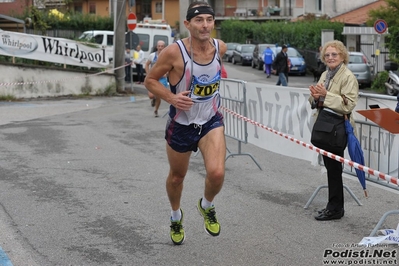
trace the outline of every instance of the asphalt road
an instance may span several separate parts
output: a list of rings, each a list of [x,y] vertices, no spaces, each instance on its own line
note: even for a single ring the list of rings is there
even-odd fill
[[[260,171],[249,156],[238,156],[227,159],[225,185],[215,201],[218,218],[222,226],[220,237],[211,237],[204,232],[202,219],[196,211],[197,200],[202,196],[205,174],[201,154],[192,157],[182,199],[182,207],[185,212],[184,224],[187,236],[184,246],[174,246],[169,239],[170,209],[165,190],[165,179],[168,172],[164,137],[165,117],[153,118],[153,111],[145,94],[145,88],[136,86],[134,103],[127,97],[36,100],[13,103],[0,102],[0,244],[14,265],[264,265],[323,265],[332,255],[325,257],[328,252],[338,252],[337,259],[353,263],[360,258],[342,257],[340,253],[363,249],[356,245],[363,237],[368,236],[386,210],[398,209],[397,191],[369,183],[369,198],[364,198],[360,184],[353,177],[345,176],[344,182],[364,204],[360,207],[346,191],[345,218],[336,221],[320,222],[313,218],[317,210],[325,207],[327,194],[325,189],[321,190],[307,210],[303,208],[317,187],[326,183],[325,174],[320,166],[312,166],[309,162],[278,155],[248,144],[242,146],[242,153],[251,153],[264,170]],[[383,228],[397,228],[397,217],[389,217]],[[234,139],[227,139],[229,151],[237,152],[238,144]],[[365,249],[382,249],[390,252],[398,247],[385,246]],[[167,105],[163,103],[159,114],[167,113]],[[380,261],[384,259],[368,257]]]

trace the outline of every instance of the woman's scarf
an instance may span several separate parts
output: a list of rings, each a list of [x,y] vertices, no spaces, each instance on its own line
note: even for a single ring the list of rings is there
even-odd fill
[[[342,65],[342,62],[341,64],[337,66],[334,70],[332,70],[329,68],[328,67],[328,72],[327,72],[325,81],[324,82],[324,87],[328,90],[329,90],[328,87],[331,79],[333,79],[333,78],[338,71]]]
[[[330,82],[338,71],[342,65],[342,62],[341,64],[337,66],[334,70],[332,70],[329,68],[327,68],[327,72],[325,81],[324,82],[324,86],[328,92],[329,89],[328,88]],[[322,108],[324,103],[325,97],[320,97],[318,101],[317,106],[318,108]]]

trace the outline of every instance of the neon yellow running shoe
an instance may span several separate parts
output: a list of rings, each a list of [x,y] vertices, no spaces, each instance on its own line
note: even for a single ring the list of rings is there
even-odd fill
[[[202,199],[202,198],[198,201],[197,208],[199,212],[203,217],[204,219],[204,228],[207,233],[213,236],[218,236],[220,233],[220,225],[218,221],[217,221],[215,208],[216,207],[212,206],[204,210],[201,205]]]
[[[170,228],[171,228],[170,232],[170,236],[172,241],[175,245],[182,245],[185,239],[185,234],[182,223],[183,223],[183,212],[181,208],[180,210],[182,215],[180,221],[171,221],[171,225]]]

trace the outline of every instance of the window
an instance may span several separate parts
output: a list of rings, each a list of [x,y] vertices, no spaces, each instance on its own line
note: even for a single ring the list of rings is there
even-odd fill
[[[113,40],[114,36],[112,35],[107,35],[107,45],[109,46],[113,46]]]
[[[149,41],[150,39],[148,34],[137,34],[139,38],[139,45],[140,45],[142,50],[146,52],[150,50],[149,43]]]
[[[321,13],[322,9],[322,0],[315,0],[317,1],[316,6],[317,11],[320,11]]]
[[[100,35],[97,35],[94,37],[95,43],[100,44],[104,43],[103,42],[103,39],[104,35],[102,34],[98,34]]]
[[[94,2],[90,2],[89,5],[89,14],[96,14],[96,3]]]
[[[157,2],[155,5],[155,13],[162,13],[162,2]]]
[[[162,41],[164,41],[165,45],[165,46],[169,45],[167,36],[157,35],[154,36],[154,42],[152,43],[157,44],[157,42],[161,40]]]
[[[151,12],[151,0],[143,0],[142,5],[142,15],[150,17],[152,17]]]
[[[83,11],[81,3],[80,5],[76,4],[74,7],[74,11],[77,13],[82,13]]]

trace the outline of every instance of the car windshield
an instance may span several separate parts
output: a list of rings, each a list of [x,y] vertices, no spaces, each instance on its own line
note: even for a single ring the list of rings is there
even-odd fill
[[[302,55],[296,50],[291,48],[291,50],[289,47],[288,52],[288,56],[291,57],[302,57]]]
[[[93,34],[91,33],[84,33],[77,39],[84,40],[91,40],[93,36]]]
[[[243,54],[244,53],[248,53],[253,52],[254,48],[254,46],[243,46],[242,49]]]
[[[263,53],[264,50],[269,46],[270,48],[270,45],[259,45],[259,53]]]
[[[289,58],[290,57],[303,57],[296,49],[292,48],[288,48],[287,53]],[[280,52],[281,52],[281,47],[280,47],[276,49],[273,49],[273,50],[276,54]]]
[[[350,55],[349,59],[349,63],[352,64],[364,64],[364,61],[362,55]]]
[[[227,50],[234,50],[236,48],[237,44],[231,43],[227,43]]]

